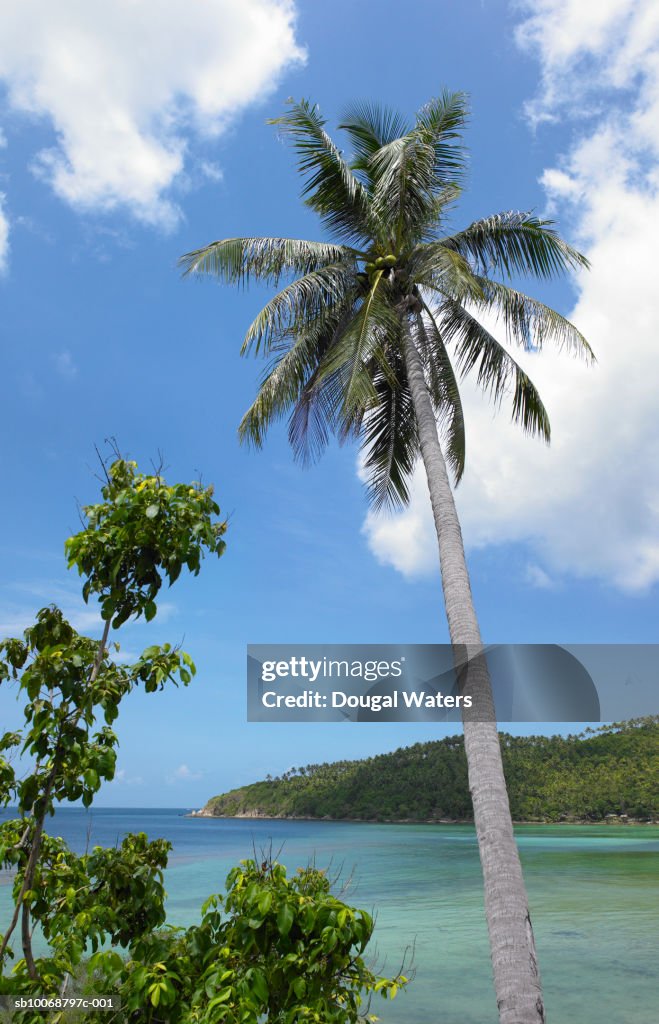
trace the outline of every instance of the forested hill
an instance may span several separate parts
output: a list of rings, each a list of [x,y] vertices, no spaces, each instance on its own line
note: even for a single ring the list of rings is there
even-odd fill
[[[398,821],[472,820],[463,741],[460,735],[438,741],[418,744],[364,760],[337,762],[293,768],[280,777],[267,779],[212,798],[201,813],[205,816],[237,817],[242,816],[287,817]],[[659,716],[635,720],[568,737],[515,737],[501,733],[503,759],[513,818],[519,821],[603,820],[612,815],[626,815],[630,819],[659,820]]]

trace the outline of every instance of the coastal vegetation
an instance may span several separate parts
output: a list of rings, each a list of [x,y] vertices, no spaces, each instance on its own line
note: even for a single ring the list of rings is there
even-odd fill
[[[247,331],[241,351],[270,359],[256,398],[239,425],[240,438],[260,448],[271,425],[289,413],[289,438],[296,457],[309,462],[325,448],[331,435],[360,442],[370,501],[376,509],[407,504],[411,474],[419,458],[424,465],[438,542],[444,600],[456,665],[473,700],[473,711],[463,714],[466,761],[484,882],[485,906],[500,1024],[544,1024],[545,1013],[527,896],[512,828],[488,670],[481,652],[481,640],[450,476],[457,485],[465,467],[465,426],[458,379],[470,373],[495,403],[510,402],[513,419],[528,433],[550,441],[549,417],[535,386],[510,352],[485,325],[498,322],[506,341],[536,352],[548,341],[590,361],[594,355],[582,334],[560,314],[516,288],[520,277],[547,279],[587,265],[587,260],[561,238],[551,223],[528,212],[509,211],[482,218],[456,233],[451,224],[466,168],[462,135],[468,114],[465,94],[446,92],[419,109],[412,124],[391,110],[368,104],[354,105],[341,121],[351,151],[347,160],[327,132],[318,108],[306,100],[291,103],[287,112],[273,122],[296,151],[306,205],[319,215],[331,241],[312,241],[278,237],[238,237],[216,241],[181,257],[187,273],[210,274],[231,285],[287,283],[260,312]]]
[[[372,992],[391,998],[408,979],[377,977],[362,958],[373,929],[372,917],[336,899],[322,870],[304,869],[289,879],[284,868],[266,855],[261,861],[243,861],[228,874],[226,892],[211,896],[202,907],[200,923],[186,929],[167,926],[163,877],[172,843],[140,833],[126,835],[115,848],[95,847],[79,856],[45,826],[58,804],[79,802],[90,808],[103,782],[114,778],[117,740],[113,727],[124,698],[138,688],[149,694],[192,681],[196,669],[190,655],[170,643],[148,647],[133,664],[119,662],[109,633],[130,618],[154,619],[163,581],[174,584],[185,567],[196,576],[204,554],[223,555],[225,526],[211,488],[198,483],[168,485],[158,470],[152,475],[139,474],[136,464],[117,456],[105,472],[101,503],[82,508],[83,529],[65,543],[68,564],[82,575],[84,600],[98,599],[104,627],[100,640],[79,634],[55,605],[42,609],[23,635],[0,642],[0,685],[13,687],[24,704],[24,728],[0,735],[0,808],[15,807],[15,817],[0,823],[0,869],[10,871],[12,886],[10,920],[0,923],[0,996],[19,1002],[0,1004],[0,1019],[24,1023],[97,1020],[98,1012],[81,1010],[75,1000],[92,995],[115,999],[111,1020],[126,1024],[239,1024],[317,1022],[352,1024],[364,1017]],[[47,944],[45,955],[34,948],[35,931]]]
[[[367,759],[294,767],[282,775],[239,788],[208,800],[203,813],[214,816],[254,816],[346,819],[388,822],[413,821],[473,821],[463,737],[454,736],[438,741],[421,743]],[[500,742],[512,816],[515,820],[540,822],[630,820],[659,821],[659,715],[605,726],[579,735],[515,737],[502,732]]]

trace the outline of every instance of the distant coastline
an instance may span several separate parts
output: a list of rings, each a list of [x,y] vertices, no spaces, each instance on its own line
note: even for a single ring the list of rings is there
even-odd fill
[[[338,818],[297,815],[277,815],[254,812],[227,814],[215,814],[204,808],[187,813],[182,817],[198,819],[239,820],[251,819],[281,821],[300,821],[363,824],[402,825],[430,825],[473,826],[473,819],[428,819],[408,818],[394,819],[342,817]],[[611,826],[650,826],[659,827],[659,820],[629,818],[624,815],[609,815],[605,818],[598,820],[588,819],[540,820],[514,820],[512,824],[522,826],[597,826],[602,827]]]
[[[211,797],[202,808],[190,815],[196,818],[258,819],[409,824],[471,825],[473,817],[463,737],[457,735],[357,761],[340,761],[289,768],[287,772]],[[650,716],[565,737],[499,735],[512,817],[517,824],[634,825],[659,823],[659,716]]]

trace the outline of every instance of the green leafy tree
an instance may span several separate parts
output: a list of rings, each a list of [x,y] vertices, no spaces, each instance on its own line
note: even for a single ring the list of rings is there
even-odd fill
[[[169,682],[189,684],[196,669],[188,654],[167,644],[147,648],[134,665],[120,665],[113,661],[108,640],[111,624],[117,629],[128,617],[153,619],[157,609],[155,600],[164,579],[174,582],[185,565],[196,575],[204,552],[223,554],[226,524],[216,519],[219,512],[212,489],[197,484],[168,486],[159,473],[148,477],[138,473],[136,463],[117,458],[109,468],[100,503],[83,508],[87,526],[66,542],[67,562],[84,576],[83,598],[97,597],[105,624],[100,642],[78,634],[56,607],[43,608],[23,636],[0,643],[0,683],[14,683],[25,700],[25,728],[0,738],[0,807],[16,802],[19,817],[0,826],[0,866],[14,869],[12,918],[0,939],[0,967],[14,954],[9,943],[19,922],[23,957],[14,969],[14,983],[50,991],[74,971],[88,942],[126,942],[133,927],[153,927],[164,920],[161,880],[168,844],[146,842],[145,836],[128,837],[120,850],[75,857],[61,840],[47,835],[43,826],[58,802],[80,800],[88,808],[102,782],[114,778],[117,737],[110,727],[118,714],[120,701],[137,686],[154,693]],[[52,944],[52,956],[35,958],[31,943],[35,924]],[[33,759],[33,767],[19,778],[8,754],[16,750]]]
[[[456,233],[447,228],[459,192],[465,157],[460,139],[466,116],[465,96],[446,93],[421,109],[412,125],[390,111],[366,105],[352,107],[342,122],[353,156],[347,161],[325,130],[325,122],[310,102],[294,103],[275,123],[297,152],[306,204],[319,215],[333,241],[318,242],[284,238],[234,238],[216,241],[181,258],[186,272],[213,275],[230,284],[243,285],[252,280],[283,287],[260,312],[247,332],[242,348],[270,359],[257,396],[239,426],[241,438],[260,447],[272,422],[289,413],[289,438],[295,454],[303,460],[315,459],[334,433],[341,439],[358,439],[363,449],[370,497],[375,508],[407,503],[409,477],[419,456],[425,467],[437,533],[446,611],[458,668],[482,647],[449,474],[458,483],[465,465],[465,426],[457,378],[471,372],[494,401],[511,400],[513,418],[527,432],[550,440],[549,419],[535,386],[511,354],[483,324],[483,314],[495,314],[509,340],[536,350],[548,341],[591,359],[591,349],[576,328],[552,309],[515,288],[510,280],[525,274],[543,278],[586,265],[586,260],[560,238],[552,224],[528,213],[508,212],[483,219]],[[483,658],[469,663],[465,682],[474,696],[473,713],[463,720],[469,777],[485,887],[485,899],[497,999],[502,1024],[540,1024],[544,1019],[540,981],[525,889],[511,822],[489,680]]]
[[[362,957],[374,925],[368,913],[351,908],[331,894],[329,882],[321,870],[303,869],[290,881],[279,863],[245,861],[228,875],[226,895],[213,895],[203,907],[201,923],[188,929],[166,927],[164,873],[171,844],[161,839],[149,842],[144,833],[127,835],[116,849],[96,848],[80,857],[43,827],[59,802],[80,800],[88,808],[102,783],[114,777],[117,738],[111,728],[123,698],[137,686],[154,693],[168,682],[189,684],[196,670],[189,655],[168,644],[148,647],[134,665],[119,665],[112,659],[108,633],[131,617],[152,619],[157,611],[156,599],[163,581],[175,582],[184,566],[196,575],[204,553],[223,554],[225,528],[211,489],[197,484],[168,486],[160,474],[142,476],[134,463],[119,458],[110,466],[101,503],[84,508],[86,527],[66,542],[67,562],[84,576],[83,595],[98,598],[105,625],[100,643],[77,633],[56,607],[44,608],[22,637],[0,643],[0,683],[15,685],[25,702],[25,729],[0,736],[0,806],[17,803],[17,817],[0,825],[0,868],[13,870],[13,914],[0,940],[0,994],[52,999],[51,1024],[66,1020],[61,1006],[71,979],[91,992],[117,996],[122,1005],[112,1018],[130,1024],[259,1024],[264,1018],[276,1024],[351,1024],[367,1017],[372,993],[392,999],[407,980],[400,972],[393,980],[376,976]],[[43,1011],[27,1007],[12,1014],[11,1020],[34,1024],[43,1020]],[[19,777],[11,757],[18,750],[34,759],[33,767]],[[10,941],[20,921],[21,959],[6,973],[14,954]],[[32,944],[35,926],[49,945],[47,955],[35,956]]]
[[[129,960],[98,953],[89,965],[105,979],[105,988],[120,993],[126,1020],[138,1024],[147,1021],[162,1024],[255,1024],[266,1019],[271,1024],[351,1024],[360,1020],[378,1019],[369,1013],[371,996],[376,993],[392,999],[408,980],[400,972],[393,980],[376,976],[362,957],[374,927],[370,914],[350,907],[332,894],[327,876],[316,868],[301,869],[289,880],[284,866],[268,859],[259,864],[252,860],[243,861],[228,874],[225,895],[214,895],[203,905],[201,923],[186,929],[160,929],[133,943]]]

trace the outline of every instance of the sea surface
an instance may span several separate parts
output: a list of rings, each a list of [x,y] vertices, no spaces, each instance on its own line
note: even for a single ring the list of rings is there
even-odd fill
[[[269,849],[292,870],[313,861],[340,878],[336,886],[347,885],[346,901],[376,913],[376,928],[370,949],[382,973],[396,973],[403,957],[413,955],[415,978],[391,1004],[379,999],[372,1009],[385,1024],[496,1024],[497,1016],[491,978],[476,837],[470,826],[390,825],[331,822],[199,819],[185,817],[185,809],[61,809],[48,828],[63,837],[80,853],[87,845],[115,845],[127,831],[145,831],[150,838],[165,837],[174,844],[166,877],[169,922],[186,926],[198,920],[200,905],[209,894],[223,890],[226,873],[241,859]],[[516,830],[527,883],[550,1024],[656,1024],[659,986],[659,827],[647,826],[520,826]],[[0,876],[0,933],[8,920],[10,885]]]

